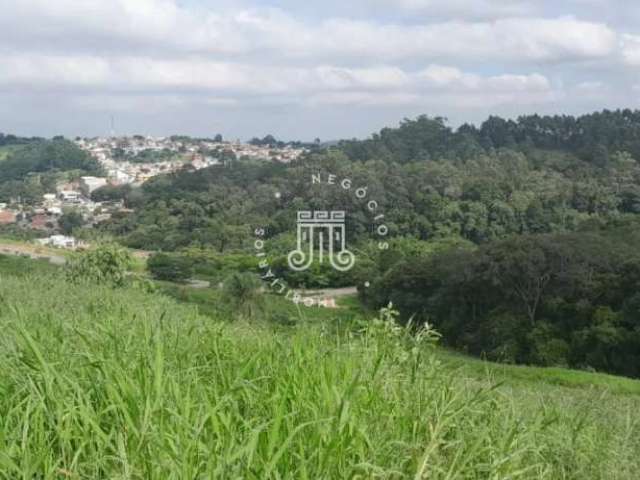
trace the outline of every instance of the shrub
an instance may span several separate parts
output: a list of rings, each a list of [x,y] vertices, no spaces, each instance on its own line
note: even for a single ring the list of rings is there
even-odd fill
[[[237,318],[254,319],[263,311],[265,306],[264,299],[262,292],[262,283],[257,275],[246,273],[234,273],[227,278],[223,285],[223,292],[225,300],[232,308]]]
[[[65,235],[69,235],[73,233],[74,230],[84,225],[84,217],[79,211],[75,210],[69,210],[62,215],[59,220],[59,224],[62,231]]]
[[[110,244],[103,244],[95,249],[79,254],[68,263],[66,267],[66,275],[69,280],[73,282],[78,282],[87,281],[119,287],[124,285],[127,281],[129,271],[132,266],[132,257],[128,251],[116,245]]]
[[[184,255],[176,254],[157,253],[151,256],[147,263],[148,270],[156,279],[177,282],[182,282],[192,277],[194,272],[194,266],[192,261]]]

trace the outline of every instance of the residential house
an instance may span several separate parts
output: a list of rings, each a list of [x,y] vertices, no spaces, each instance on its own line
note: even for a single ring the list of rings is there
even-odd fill
[[[55,228],[55,220],[46,215],[42,214],[36,214],[31,217],[30,225],[31,229],[35,230],[44,231],[48,231]]]
[[[0,225],[5,225],[12,224],[16,222],[17,216],[15,212],[8,210],[0,210]]]
[[[37,242],[44,246],[49,246],[57,248],[75,249],[79,245],[75,238],[67,236],[61,235],[53,235],[49,237],[42,239],[38,239]]]
[[[86,196],[90,196],[92,192],[98,189],[107,185],[107,180],[106,178],[87,176],[85,176],[80,178],[80,187],[82,191]]]
[[[59,198],[66,204],[77,204],[81,203],[81,193],[77,191],[71,190],[64,190],[59,192]]]

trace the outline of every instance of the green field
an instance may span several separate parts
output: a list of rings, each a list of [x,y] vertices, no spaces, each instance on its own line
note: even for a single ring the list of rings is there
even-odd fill
[[[634,479],[640,467],[640,382],[595,373],[498,365],[470,359],[434,346],[431,337],[416,337],[382,319],[350,320],[351,328],[335,328],[349,309],[302,317],[289,327],[262,320],[231,321],[212,307],[203,312],[202,302],[178,301],[162,293],[149,293],[142,289],[66,283],[58,270],[32,261],[30,272],[19,266],[27,260],[5,258],[0,264],[0,356],[0,478],[92,479],[293,478],[429,478]]]

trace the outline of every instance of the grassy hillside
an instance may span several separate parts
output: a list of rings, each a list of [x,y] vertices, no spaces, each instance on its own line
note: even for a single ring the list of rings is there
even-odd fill
[[[119,478],[144,479],[229,478],[534,478],[635,478],[640,465],[639,382],[586,373],[498,366],[454,355],[433,347],[430,336],[414,337],[380,319],[338,334],[331,322],[303,321],[292,327],[276,327],[272,324],[232,322],[198,314],[197,307],[177,303],[169,297],[132,288],[117,290],[99,286],[66,284],[55,270],[26,273],[0,269],[0,415],[0,478]]]

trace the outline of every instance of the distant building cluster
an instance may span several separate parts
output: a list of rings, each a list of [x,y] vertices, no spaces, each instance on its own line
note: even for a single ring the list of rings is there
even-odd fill
[[[288,163],[300,157],[307,150],[290,146],[277,147],[273,146],[248,144],[239,142],[230,142],[194,139],[182,137],[150,137],[136,136],[130,137],[95,138],[91,139],[76,139],[76,145],[88,152],[101,163],[107,174],[107,182],[117,185],[131,184],[139,185],[158,175],[175,172],[184,169],[198,170],[237,159],[245,158]]]
[[[7,203],[0,203],[0,226],[12,225],[33,231],[48,237],[38,243],[61,248],[74,248],[78,247],[78,242],[71,237],[57,235],[62,231],[61,220],[65,212],[73,211],[81,220],[83,226],[93,226],[110,219],[114,213],[127,211],[122,200],[114,201],[96,202],[91,199],[91,193],[97,189],[108,184],[107,179],[87,176],[72,182],[64,182],[57,185],[56,191],[43,195],[42,199],[34,205],[28,206],[24,205],[18,200],[12,202],[10,207]]]
[[[74,211],[76,221],[87,227],[91,227],[110,219],[113,214],[130,212],[121,200],[98,202],[92,200],[92,193],[106,185],[119,186],[126,185],[139,186],[155,176],[183,170],[197,170],[237,160],[248,159],[288,163],[300,157],[308,150],[283,144],[273,145],[222,141],[181,137],[158,138],[152,137],[134,136],[108,138],[76,139],[76,144],[99,161],[106,173],[106,177],[84,176],[71,181],[59,183],[56,187],[56,191],[45,194],[39,202],[27,206],[19,199],[12,199],[10,205],[0,203],[0,226],[14,225],[37,232],[44,237],[39,244],[62,248],[78,248],[78,242],[72,237],[61,235],[64,230],[60,222],[66,212]]]

